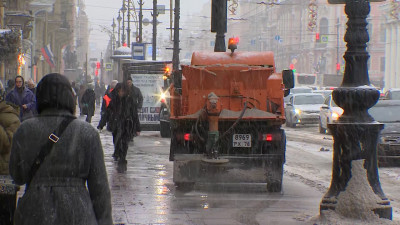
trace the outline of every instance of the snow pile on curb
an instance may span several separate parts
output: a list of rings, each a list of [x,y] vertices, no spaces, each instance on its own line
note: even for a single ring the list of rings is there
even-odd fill
[[[367,177],[367,171],[363,168],[364,160],[354,160],[351,164],[351,172],[352,176],[349,181],[345,190],[339,194],[336,209],[337,212],[345,217],[357,219],[365,220],[369,221],[377,218],[378,216],[374,214],[373,209],[379,207],[378,202],[382,201],[373,191],[368,182]]]
[[[311,220],[312,224],[339,224],[343,225],[352,224],[372,224],[376,225],[397,224],[390,220],[379,218],[372,210],[380,205],[376,203],[382,201],[372,190],[367,179],[367,171],[363,168],[364,160],[353,160],[351,167],[352,176],[350,179],[345,190],[339,194],[337,199],[336,210],[326,210],[322,211],[320,216],[316,217]]]

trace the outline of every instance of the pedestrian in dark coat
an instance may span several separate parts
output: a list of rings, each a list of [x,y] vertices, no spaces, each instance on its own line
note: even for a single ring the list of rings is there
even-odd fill
[[[10,161],[10,174],[18,185],[28,184],[24,195],[19,202],[15,215],[15,225],[112,225],[111,204],[111,196],[104,161],[102,147],[98,132],[89,124],[73,117],[75,110],[75,104],[70,84],[67,78],[59,74],[48,74],[40,81],[37,88],[38,110],[39,115],[23,122],[15,134],[13,140]],[[44,159],[33,178],[29,181],[29,174],[35,159],[44,143],[48,141],[49,134],[53,132],[65,118],[73,119],[59,138],[58,142],[53,144],[50,152]]]
[[[113,80],[106,91],[105,90],[105,95],[104,93],[101,109],[101,114],[100,112],[101,118],[97,127],[97,129],[100,129],[100,125],[103,124],[105,124],[101,126],[103,127],[107,124],[107,126],[107,130],[111,131],[111,129],[108,123],[106,122],[108,121],[106,117],[107,115],[106,111],[112,98],[112,94],[111,94],[118,82],[117,80]]]
[[[14,108],[6,103],[3,96],[5,91],[0,80],[0,191],[0,224],[5,225],[12,225],[14,213],[16,206],[17,191],[18,187],[13,183],[12,179],[9,175],[9,165],[11,145],[13,136],[20,124],[19,116],[19,112]]]
[[[138,113],[141,109],[143,104],[143,97],[141,92],[139,88],[134,85],[131,77],[129,76],[127,80],[127,87],[128,91],[127,96],[131,99],[132,103],[136,109],[132,115],[133,119],[137,120],[136,124],[137,123],[140,123]],[[130,141],[133,141],[134,136],[136,136],[136,133],[139,131],[134,129],[136,127],[132,127],[133,131],[132,129],[131,134]]]
[[[133,131],[136,130],[138,136],[140,133],[140,123],[138,123],[138,118],[133,118],[134,112],[137,112],[137,108],[132,104],[132,99],[126,95],[127,91],[127,87],[120,83],[118,83],[112,92],[112,98],[108,107],[106,111],[107,113],[106,117],[110,125],[112,132],[113,136],[114,148],[114,153],[113,155],[114,159],[118,161],[118,172],[125,172],[127,169],[127,162],[126,158],[128,146],[129,141]],[[104,123],[99,125],[100,131],[105,125]]]
[[[96,104],[97,105],[99,106],[100,104],[101,98],[104,93],[102,90],[102,87],[101,89],[98,79],[95,83],[94,90],[95,94]]]
[[[91,118],[93,117],[95,110],[95,103],[96,99],[94,90],[93,89],[93,85],[88,85],[88,87],[84,93],[81,100],[82,108],[82,113],[85,115],[87,115],[86,120],[86,122],[91,123]]]
[[[79,89],[78,93],[77,91],[78,100],[78,104],[80,111],[80,115],[83,115],[82,110],[82,106],[81,101],[82,97],[86,90],[86,85],[82,84],[80,84]]]
[[[29,89],[25,87],[24,82],[24,80],[22,76],[17,76],[15,79],[15,87],[11,92],[7,94],[6,99],[7,102],[10,102],[20,107],[20,120],[23,121],[34,116],[35,109],[36,105],[36,99],[34,95]]]

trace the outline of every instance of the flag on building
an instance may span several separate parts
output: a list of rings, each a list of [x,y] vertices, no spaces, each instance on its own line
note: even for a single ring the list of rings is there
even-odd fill
[[[42,53],[47,62],[51,67],[55,67],[54,60],[54,56],[51,50],[50,44],[47,45],[43,48],[41,50]]]

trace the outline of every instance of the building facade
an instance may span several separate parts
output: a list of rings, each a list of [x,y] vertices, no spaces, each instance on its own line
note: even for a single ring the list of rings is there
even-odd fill
[[[81,0],[1,0],[0,13],[1,28],[17,30],[21,31],[21,59],[16,61],[15,64],[9,63],[2,67],[0,79],[4,81],[12,79],[17,75],[22,75],[27,79],[32,78],[36,83],[46,74],[53,72],[64,74],[68,70],[75,70],[82,65],[83,60],[88,50],[88,20],[84,8],[84,2]]]
[[[383,25],[383,29],[382,33],[386,34],[385,50],[385,62],[384,71],[385,69],[384,78],[384,89],[387,90],[391,88],[400,88],[400,70],[397,70],[400,66],[397,62],[399,62],[400,58],[400,3],[396,1],[389,1],[379,7],[382,11],[384,16]]]
[[[338,75],[339,80],[344,72],[344,61],[343,56],[347,46],[344,40],[347,18],[344,12],[344,5],[330,5],[327,0],[308,0],[304,1],[292,0],[268,1],[262,2],[249,0],[240,1],[236,15],[229,15],[228,36],[240,36],[239,50],[252,51],[274,51],[277,70],[292,68],[298,73],[316,74],[320,77],[327,75]],[[370,37],[368,49],[370,55],[369,66],[369,73],[371,81],[375,86],[382,86],[385,57],[385,43],[382,26],[382,16],[379,6],[385,3],[371,3],[371,12],[368,19],[368,30]]]

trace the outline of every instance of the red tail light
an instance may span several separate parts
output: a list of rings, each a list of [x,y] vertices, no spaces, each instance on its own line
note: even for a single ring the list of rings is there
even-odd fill
[[[184,134],[184,139],[185,141],[189,141],[190,139],[190,135],[191,134],[188,133]]]
[[[273,138],[272,134],[264,134],[263,136],[263,140],[270,142],[274,139]]]

